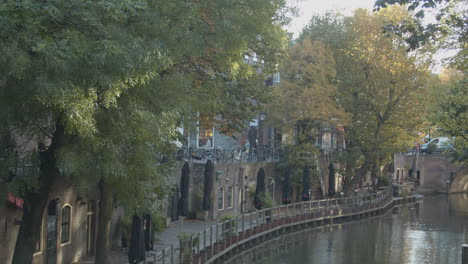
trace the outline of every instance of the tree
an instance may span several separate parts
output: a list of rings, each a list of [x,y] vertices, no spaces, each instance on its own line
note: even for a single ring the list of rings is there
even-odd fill
[[[400,35],[392,33],[383,33],[382,28],[390,22],[398,26],[412,15],[402,8],[394,7],[381,10],[372,14],[364,10],[358,10],[350,17],[344,17],[337,14],[329,13],[321,17],[314,17],[301,34],[301,38],[322,41],[331,51],[334,57],[336,74],[332,82],[336,87],[333,101],[346,112],[344,121],[346,150],[340,154],[339,160],[343,164],[340,171],[344,176],[345,190],[347,191],[369,173],[375,178],[393,153],[406,146],[417,132],[424,112],[420,110],[427,77],[427,68],[431,58],[422,52],[407,53],[408,45]]]
[[[0,50],[3,55],[0,59],[1,122],[6,126],[45,144],[39,155],[40,176],[30,175],[27,181],[19,181],[20,177],[14,177],[9,183],[13,191],[25,199],[24,211],[14,255],[13,263],[31,263],[35,242],[39,236],[42,214],[48,200],[51,186],[62,177],[71,177],[75,183],[90,186],[99,182],[101,194],[99,226],[103,229],[99,234],[96,263],[108,263],[109,238],[108,229],[114,196],[133,211],[137,204],[147,209],[164,195],[164,171],[171,165],[161,162],[162,157],[172,154],[172,141],[177,137],[176,126],[193,117],[193,113],[204,112],[224,117],[219,126],[231,123],[227,130],[239,129],[245,118],[265,100],[267,94],[261,75],[257,75],[254,68],[242,63],[242,55],[250,50],[255,51],[265,62],[265,75],[273,70],[287,41],[281,26],[286,22],[284,0],[240,1],[189,1],[174,4],[163,1],[64,1],[58,0],[45,2],[29,1],[24,2],[6,1],[0,6],[1,26]],[[13,188],[19,182],[22,188]]]
[[[468,153],[467,152],[468,146],[467,127],[468,129],[467,104],[468,97],[467,90],[467,84],[468,80],[466,74],[459,74],[453,76],[449,79],[440,83],[438,87],[443,86],[448,87],[448,92],[439,94],[438,102],[432,110],[430,115],[430,119],[433,123],[442,128],[443,132],[453,138],[454,148],[454,156],[456,161],[462,164],[467,164]]]
[[[414,16],[408,18],[402,23],[397,24],[387,23],[384,27],[385,32],[392,32],[404,37],[408,44],[410,50],[418,49],[432,42],[444,49],[458,49],[457,54],[450,59],[452,66],[464,71],[468,70],[466,62],[467,58],[468,32],[468,10],[464,1],[456,0],[376,0],[375,5],[376,10],[397,4],[405,5],[409,11],[417,11]],[[422,20],[424,18],[427,11],[432,11],[435,15],[435,22],[424,24]]]
[[[388,20],[396,24],[405,20],[410,15],[401,8],[388,8],[372,14],[362,10],[355,11],[350,30],[355,37],[353,43],[347,50],[349,55],[353,62],[353,66],[347,69],[350,78],[343,80],[338,89],[340,102],[348,113],[352,114],[352,120],[346,128],[347,150],[345,158],[349,171],[344,183],[351,183],[344,187],[349,188],[363,177],[370,171],[373,179],[377,177],[381,167],[387,163],[391,155],[406,144],[416,134],[418,125],[420,125],[423,114],[417,111],[418,99],[424,90],[429,62],[425,57],[418,53],[410,54],[406,52],[408,47],[403,38],[397,35],[388,35],[381,34],[381,28]]]

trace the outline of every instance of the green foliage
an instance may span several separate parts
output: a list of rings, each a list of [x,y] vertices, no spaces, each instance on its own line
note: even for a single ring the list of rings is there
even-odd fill
[[[223,223],[222,222],[230,221],[236,218],[236,215],[228,214],[224,214],[223,216],[219,218],[219,222]]]
[[[113,1],[71,1],[63,0],[41,1],[26,1],[4,0],[0,6],[0,120],[4,127],[36,142],[45,142],[54,146],[54,155],[46,162],[39,163],[37,155],[30,155],[40,167],[51,163],[51,170],[61,169],[60,177],[69,176],[82,191],[94,188],[101,179],[112,188],[114,198],[132,214],[150,213],[154,215],[163,211],[167,188],[167,176],[172,175],[170,158],[174,155],[174,141],[180,137],[177,128],[192,121],[199,112],[211,116],[222,132],[231,133],[241,130],[243,126],[268,98],[270,90],[264,84],[265,76],[274,72],[287,43],[286,35],[282,29],[288,12],[284,0],[180,1],[119,0]],[[10,184],[12,188],[23,193],[34,193],[39,187],[54,186],[43,179],[51,177],[37,173],[24,178],[18,173]],[[265,61],[263,69],[243,63],[243,55],[254,51],[260,60]],[[63,127],[66,131],[64,136],[53,135]],[[30,235],[20,233],[19,243]],[[28,249],[32,256],[33,247],[28,245]],[[107,253],[107,248],[98,248]]]
[[[179,137],[177,127],[189,121],[199,111],[217,118],[217,125],[226,132],[238,131],[268,97],[269,91],[264,84],[264,75],[273,73],[288,40],[281,26],[288,21],[285,15],[288,11],[283,0],[178,2],[134,0],[104,1],[67,1],[59,0],[43,2],[27,1],[18,2],[7,0],[0,7],[0,53],[0,101],[2,108],[0,119],[5,127],[19,131],[29,137],[47,142],[58,124],[65,126],[67,137],[60,145],[57,157],[60,168],[83,189],[92,188],[101,177],[106,178],[113,188],[117,199],[129,209],[138,213],[145,211],[155,212],[161,209],[164,203],[166,180],[172,164],[160,162],[165,157],[171,157],[174,150],[173,142]],[[243,64],[243,55],[253,50],[264,63],[263,74],[257,74],[257,67]],[[28,178],[28,185],[38,179],[37,175]],[[23,192],[33,190],[27,185]]]
[[[333,57],[335,74],[329,80],[330,85],[336,87],[336,92],[329,94],[326,98],[335,104],[328,104],[328,108],[335,108],[342,111],[341,118],[335,118],[336,123],[344,125],[346,150],[339,155],[339,160],[342,164],[340,173],[345,176],[345,184],[351,185],[370,171],[375,178],[380,174],[379,169],[389,162],[392,154],[405,148],[416,135],[418,128],[422,126],[424,115],[420,95],[425,93],[426,81],[429,76],[427,72],[430,61],[424,52],[406,53],[409,47],[404,38],[393,33],[382,34],[382,28],[389,22],[396,24],[402,23],[412,15],[402,8],[394,7],[371,13],[364,10],[356,10],[351,18],[332,13],[314,17],[302,33],[301,38],[321,41]],[[315,100],[320,100],[320,96]]]
[[[259,195],[259,198],[262,205],[262,209],[266,209],[274,207],[276,205],[274,200],[269,192],[264,192]]]
[[[468,146],[467,130],[468,126],[468,91],[467,87],[468,81],[466,74],[452,76],[449,80],[440,83],[440,86],[444,86],[448,88],[447,93],[440,95],[437,104],[432,110],[430,118],[437,126],[440,126],[445,134],[453,137],[454,154],[455,160],[463,164],[467,165],[468,156],[467,152]]]
[[[124,217],[119,218],[119,227],[122,234],[127,240],[130,238],[132,225],[132,221],[131,217],[127,216],[122,216]]]
[[[407,19],[401,24],[388,23],[385,27],[386,32],[395,33],[404,37],[411,49],[417,49],[431,43],[445,49],[458,49],[457,54],[450,59],[452,67],[464,71],[468,70],[467,64],[468,28],[468,11],[466,8],[466,2],[461,0],[376,0],[375,5],[376,9],[384,8],[390,5],[399,4],[406,5],[407,9],[413,12],[413,16]],[[422,20],[427,12],[429,12],[435,15],[435,21],[430,23],[423,24]]]

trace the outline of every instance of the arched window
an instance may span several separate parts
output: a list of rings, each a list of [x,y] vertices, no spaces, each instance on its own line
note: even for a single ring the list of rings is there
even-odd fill
[[[62,244],[71,242],[71,207],[70,205],[66,205],[62,207],[61,214],[61,242]]]
[[[220,187],[218,193],[218,210],[223,210],[224,208],[224,187]]]
[[[233,206],[233,201],[232,203],[233,197],[233,187],[231,186],[228,187],[227,200],[227,206],[228,208],[232,208]]]

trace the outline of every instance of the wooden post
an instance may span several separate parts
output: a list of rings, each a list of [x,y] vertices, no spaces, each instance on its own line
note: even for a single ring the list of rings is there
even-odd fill
[[[162,252],[162,264],[165,264],[165,250],[163,247]]]
[[[220,224],[216,224],[216,228],[215,233],[216,237],[215,238],[215,242],[218,243],[218,235],[219,237],[218,226]]]
[[[250,230],[254,229],[253,228],[253,218],[252,220],[253,216],[253,213],[250,213],[249,217],[250,215]]]

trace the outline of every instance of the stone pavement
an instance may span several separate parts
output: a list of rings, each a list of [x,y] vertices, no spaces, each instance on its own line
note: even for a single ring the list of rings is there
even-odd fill
[[[203,221],[195,220],[181,219],[175,222],[171,222],[167,228],[162,232],[156,233],[153,248],[154,251],[159,251],[172,245],[176,246],[179,242],[178,237],[179,234],[192,234],[196,233],[201,232],[205,229],[218,223],[215,221]],[[111,251],[111,259],[113,264],[128,264],[128,250],[120,250],[116,251]]]
[[[192,234],[196,233],[201,232],[206,229],[213,225],[218,223],[215,221],[206,221],[192,220],[182,219],[172,223],[162,232],[156,234],[155,240],[153,248],[155,250],[161,250],[172,245],[178,245],[179,242],[178,237],[179,234]]]

